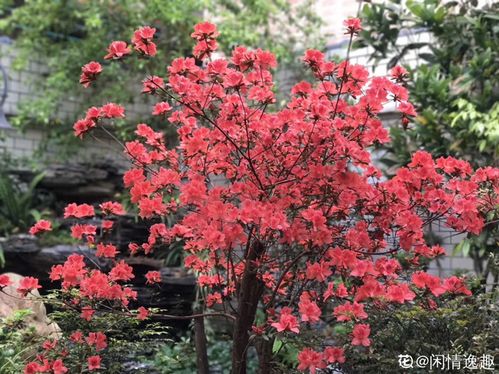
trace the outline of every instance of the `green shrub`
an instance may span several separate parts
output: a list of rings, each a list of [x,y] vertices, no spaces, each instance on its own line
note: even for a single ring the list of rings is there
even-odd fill
[[[347,373],[395,373],[404,372],[398,364],[398,355],[405,354],[411,355],[415,360],[418,356],[445,355],[472,355],[479,358],[484,354],[494,356],[496,363],[499,355],[499,324],[497,320],[499,308],[497,301],[499,296],[496,292],[476,296],[444,301],[440,308],[434,310],[417,306],[408,305],[395,310],[390,307],[371,310],[369,319],[373,333],[371,337],[372,345],[369,352],[358,348],[347,353],[347,361],[342,368]],[[410,373],[428,373],[428,368],[422,369],[412,368]]]
[[[18,374],[23,372],[24,366],[34,354],[33,348],[40,338],[37,335],[34,328],[25,326],[25,318],[31,314],[31,310],[17,310],[12,316],[5,318],[0,321],[0,374]]]

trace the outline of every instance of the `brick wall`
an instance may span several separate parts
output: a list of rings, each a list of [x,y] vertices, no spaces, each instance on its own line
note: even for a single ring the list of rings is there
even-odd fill
[[[43,92],[38,92],[34,81],[47,72],[47,68],[39,62],[31,61],[21,70],[17,70],[13,66],[16,54],[15,47],[10,39],[0,36],[0,63],[6,70],[8,77],[8,94],[2,110],[8,118],[17,114],[19,104],[30,100],[39,95],[43,95]],[[21,132],[13,128],[0,129],[0,154],[6,152],[15,158],[32,158],[39,147],[46,138],[46,134],[43,129],[31,128]],[[114,141],[104,134],[99,134],[99,143],[92,139],[83,141],[83,147],[79,148],[72,160],[89,161],[96,157],[103,157],[120,163],[124,162],[120,148]],[[57,113],[54,113],[54,117],[67,123],[68,129],[81,113],[78,113],[80,106],[78,101],[69,97],[59,104]],[[126,105],[127,117],[138,120],[142,115],[151,113],[152,103],[146,101]],[[50,148],[47,155],[57,157],[57,149]],[[137,84],[137,93],[141,90],[139,82]],[[4,82],[0,80],[0,88],[3,88]]]

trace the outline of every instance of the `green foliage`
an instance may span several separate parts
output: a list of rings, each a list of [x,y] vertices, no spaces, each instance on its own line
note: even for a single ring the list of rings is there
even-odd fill
[[[70,340],[69,335],[77,330],[81,331],[86,337],[89,332],[101,331],[107,336],[108,347],[104,350],[99,352],[102,358],[102,365],[104,372],[112,374],[120,374],[126,372],[125,368],[135,364],[140,369],[134,369],[133,373],[150,373],[150,366],[142,364],[155,354],[158,345],[168,340],[168,328],[159,323],[151,322],[143,322],[117,311],[110,313],[104,306],[96,307],[97,311],[90,323],[82,319],[79,312],[64,306],[61,301],[67,301],[70,306],[70,301],[64,299],[59,291],[53,291],[46,298],[46,302],[54,307],[55,311],[48,315],[51,320],[58,324],[62,331],[62,336],[58,339],[61,345],[72,346],[68,349],[70,356],[64,361],[70,372],[79,372],[82,362],[81,358],[88,355],[87,347],[83,345],[74,345]]]
[[[497,343],[499,339],[498,310],[498,296],[497,292],[469,298],[460,298],[443,302],[440,308],[433,310],[417,306],[405,305],[396,309],[375,309],[370,311],[370,322],[373,333],[371,337],[372,346],[368,353],[361,348],[353,349],[347,353],[347,361],[342,367],[344,373],[400,373],[405,372],[400,367],[398,361],[398,354],[410,354],[414,359],[418,356],[445,355],[473,355],[480,357],[485,354],[495,356],[496,360],[499,354]],[[427,373],[428,369],[413,368],[409,372],[420,373]]]
[[[58,245],[75,245],[79,242],[75,239],[74,239],[68,231],[64,229],[59,229],[57,222],[53,222],[53,230],[45,233],[39,237],[38,242],[39,246],[43,248],[44,247],[52,247]]]
[[[154,367],[162,374],[189,374],[197,372],[196,361],[196,354],[192,338],[188,336],[184,336],[177,342],[171,342],[162,346],[154,358]],[[231,367],[231,351],[232,343],[230,339],[219,336],[208,335],[208,359],[211,369],[218,373],[229,374]],[[251,354],[248,363],[248,374],[257,373],[257,362],[255,358],[251,359]]]
[[[0,175],[0,234],[7,234],[26,231],[33,223],[39,214],[35,209],[35,188],[43,178],[43,174],[36,175],[27,186],[23,186],[15,181],[12,176],[2,172]]]
[[[392,0],[363,6],[362,15],[364,28],[358,46],[371,46],[375,50],[370,57],[376,61],[390,57],[389,67],[401,62],[414,49],[422,64],[410,71],[412,80],[408,83],[411,98],[419,113],[412,130],[407,132],[393,131],[394,144],[390,151],[393,155],[392,159],[403,165],[407,162],[410,149],[424,148],[437,157],[450,155],[468,160],[476,166],[497,165],[499,161],[499,119],[497,102],[499,97],[499,79],[497,73],[499,69],[499,30],[497,26],[499,3],[479,7],[477,1],[447,2],[440,0],[411,0],[402,5],[400,0]],[[430,42],[410,43],[402,48],[397,45],[397,39],[403,30],[409,33],[428,31],[432,38]]]
[[[134,58],[130,64],[104,64],[104,71],[99,80],[99,89],[82,90],[78,83],[81,65],[92,60],[101,61],[110,40],[131,40],[131,31],[142,25],[150,25],[158,28],[158,55],[148,65],[152,73],[163,75],[167,64],[174,58],[190,54],[193,43],[189,36],[194,25],[208,14],[216,15],[216,21],[224,36],[220,41],[222,50],[228,53],[234,46],[242,44],[267,48],[275,51],[282,62],[295,63],[296,52],[295,46],[298,40],[302,46],[317,44],[319,18],[312,13],[309,0],[298,6],[291,6],[286,0],[243,0],[238,2],[222,0],[153,0],[145,2],[136,0],[81,1],[77,0],[48,1],[40,0],[17,2],[0,0],[4,12],[0,14],[0,31],[14,38],[17,52],[16,67],[23,68],[32,60],[42,61],[48,67],[31,89],[35,92],[44,93],[22,104],[20,114],[11,121],[17,126],[46,125],[53,132],[49,138],[56,145],[75,146],[74,140],[68,140],[68,127],[82,111],[92,105],[101,105],[109,99],[122,104],[133,103],[137,87],[129,83],[133,77],[142,77],[146,60]],[[58,119],[56,113],[64,99],[82,103],[71,119]],[[119,124],[123,133],[128,133],[130,123],[125,121]],[[153,125],[158,121],[151,118],[141,118]]]
[[[34,353],[32,347],[38,343],[39,339],[36,335],[34,329],[26,327],[24,321],[32,312],[28,310],[18,310],[13,315],[3,319],[0,323],[0,374],[7,374],[22,373],[25,365]]]

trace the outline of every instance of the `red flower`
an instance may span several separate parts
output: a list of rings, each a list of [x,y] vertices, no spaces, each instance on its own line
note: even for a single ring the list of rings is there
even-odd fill
[[[143,88],[142,93],[144,93],[155,94],[157,91],[162,89],[164,85],[164,81],[161,77],[155,76],[150,76],[143,81]]]
[[[407,79],[408,75],[408,73],[406,69],[399,65],[397,65],[390,70],[390,74],[392,78],[396,80],[398,82],[403,82]]]
[[[82,67],[82,73],[80,77],[80,84],[82,84],[85,88],[89,87],[90,83],[95,80],[96,80],[97,76],[102,72],[102,67],[98,62],[92,61]]]
[[[125,116],[125,111],[124,107],[114,103],[109,103],[104,105],[101,109],[102,116],[106,118],[124,118]]]
[[[95,215],[94,207],[88,204],[83,204],[79,205],[74,203],[71,203],[65,207],[64,216],[64,218],[75,217],[77,218],[92,217]]]
[[[37,222],[30,228],[29,232],[31,235],[35,235],[41,232],[50,231],[52,230],[52,227],[51,222],[42,219]]]
[[[356,324],[353,329],[352,335],[353,337],[352,341],[352,345],[355,345],[370,346],[371,342],[369,338],[368,338],[370,334],[370,326],[367,324]]]
[[[91,332],[86,339],[87,344],[91,346],[95,346],[96,350],[99,351],[105,349],[107,346],[107,339],[106,335],[101,332]]]
[[[199,23],[194,26],[194,31],[190,36],[198,41],[192,52],[197,58],[202,59],[210,55],[214,51],[218,48],[217,43],[215,39],[219,34],[215,25],[208,22]]]
[[[368,318],[367,312],[365,313],[363,304],[346,302],[345,304],[335,307],[333,313],[336,317],[338,321],[349,321],[353,319],[357,320],[360,319],[364,319]]]
[[[281,311],[279,322],[275,322],[270,325],[276,328],[278,332],[286,331],[287,330],[295,333],[299,333],[298,322],[297,318],[291,314],[291,309],[287,307],[283,307]]]
[[[358,32],[362,29],[361,24],[361,22],[359,18],[348,18],[343,22],[344,26],[347,28],[347,34],[358,34]]]
[[[319,262],[311,264],[309,263],[306,270],[306,277],[307,279],[316,280],[320,282],[323,282],[327,280],[327,279],[332,273],[330,264],[324,261]]]
[[[73,333],[72,333],[70,337],[71,341],[78,344],[83,343],[83,333],[81,331],[77,331]]]
[[[127,281],[133,278],[134,278],[133,272],[133,268],[124,262],[124,260],[121,260],[118,264],[113,267],[109,273],[109,276],[111,280],[116,281]]]
[[[401,102],[398,107],[398,109],[403,115],[408,116],[416,116],[417,114],[412,104],[408,102]]]
[[[193,49],[193,55],[199,59],[203,59],[209,57],[218,47],[216,40],[203,40],[196,44],[194,48]]]
[[[110,220],[103,220],[101,226],[103,230],[111,230],[114,224],[114,222]]]
[[[42,345],[42,348],[47,351],[49,351],[53,349],[57,346],[57,340],[45,340]]]
[[[88,365],[88,369],[91,371],[93,370],[100,369],[101,361],[101,357],[97,355],[93,356],[90,356],[87,360]]]
[[[148,271],[145,276],[147,280],[146,283],[148,284],[152,284],[161,282],[161,275],[159,271]]]
[[[76,224],[71,227],[71,234],[73,238],[77,239],[81,239],[85,235],[89,238],[93,238],[93,237],[96,233],[97,227],[93,225],[84,225]]]
[[[136,310],[138,311],[137,319],[139,320],[143,320],[147,319],[149,314],[149,310],[144,307],[140,307]]]
[[[111,244],[107,244],[99,243],[97,246],[96,256],[99,257],[115,258],[118,252],[118,251],[117,247]]]
[[[85,119],[93,121],[96,121],[101,117],[102,113],[101,108],[95,107],[90,107],[89,109],[88,107],[85,117]]]
[[[101,203],[99,206],[102,211],[104,215],[108,215],[112,214],[117,215],[122,215],[126,214],[126,213],[122,205],[123,204],[121,204],[117,202],[107,201],[108,202]]]
[[[60,359],[56,359],[53,364],[52,367],[53,373],[56,374],[63,374],[68,372],[68,370],[64,365],[62,360]]]
[[[42,371],[42,367],[39,363],[35,362],[31,362],[27,364],[24,369],[24,374],[36,374]]]
[[[344,349],[339,347],[328,347],[324,350],[323,355],[325,360],[329,363],[333,363],[337,362],[340,363],[344,363],[346,360],[344,354]]]
[[[299,307],[299,311],[301,315],[301,320],[305,322],[318,322],[322,313],[320,309],[315,302],[311,301],[308,296],[302,297],[305,295],[304,293],[300,299]]]
[[[339,284],[335,292],[334,287],[335,286],[333,282],[329,282],[327,290],[324,292],[323,296],[323,300],[325,301],[329,298],[333,296],[339,297],[340,298],[344,298],[348,296],[348,291],[346,287],[345,287],[343,283]]]
[[[86,119],[80,119],[73,125],[74,133],[74,135],[78,137],[83,138],[83,135],[93,128],[96,127],[96,123],[92,120]]]
[[[114,60],[120,59],[131,53],[130,48],[128,47],[126,42],[122,41],[113,41],[108,47],[107,52],[109,53],[103,58],[108,59],[116,59]]]
[[[158,116],[156,115],[160,115],[164,114],[172,109],[169,103],[165,102],[160,102],[156,104],[155,105],[152,114]]]
[[[37,289],[41,288],[41,287],[38,282],[38,279],[28,276],[29,277],[25,277],[20,281],[19,286],[16,291],[21,294],[23,297],[27,295],[30,292]]]
[[[210,294],[206,296],[206,306],[209,308],[216,304],[222,304],[222,294],[219,292],[213,292],[215,293],[210,293]]]
[[[3,274],[1,275],[0,276],[0,290],[7,286],[8,286],[12,283],[8,275]]]
[[[156,55],[157,51],[156,44],[152,42],[156,29],[148,26],[145,26],[140,28],[134,32],[134,36],[132,38],[132,43],[134,46],[134,50],[138,51],[147,56],[151,56],[152,57]]]
[[[215,38],[219,36],[216,25],[213,24],[209,22],[201,22],[203,23],[199,23],[194,26],[194,31],[191,35],[191,37],[199,41],[206,39]]]
[[[414,299],[416,295],[415,294],[415,293],[410,290],[408,285],[404,283],[405,284],[392,285],[388,287],[387,292],[387,296],[390,301],[395,302],[402,304],[406,301],[410,301]]]
[[[156,29],[149,26],[143,26],[134,32],[134,39],[137,41],[143,41],[143,42],[152,40],[156,31]]]
[[[444,287],[441,286],[441,282],[440,278],[421,271],[415,272],[412,276],[412,281],[417,288],[428,288],[434,296],[440,296],[446,291]]]
[[[448,292],[450,293],[457,294],[463,294],[467,296],[471,296],[472,294],[470,290],[466,287],[462,279],[459,278],[455,276],[452,276],[444,280],[443,288]]]
[[[307,348],[299,352],[297,357],[299,362],[298,370],[302,371],[309,370],[310,374],[315,374],[317,369],[321,369],[326,367],[326,363],[324,362],[321,354],[311,349]]]
[[[85,321],[90,321],[92,318],[95,312],[95,310],[89,307],[85,307],[83,308],[82,308],[80,317],[83,319],[87,320]]]

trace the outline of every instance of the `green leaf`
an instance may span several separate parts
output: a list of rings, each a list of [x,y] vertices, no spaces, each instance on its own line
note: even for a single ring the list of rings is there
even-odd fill
[[[2,248],[0,248],[0,268],[3,268],[5,265],[5,258],[4,253]]]
[[[471,243],[469,239],[463,239],[454,249],[453,254],[456,255],[461,254],[466,257],[468,256],[470,251],[471,245]]]
[[[280,351],[283,345],[283,341],[277,338],[274,341],[272,349],[272,353],[274,353],[274,354]]]

